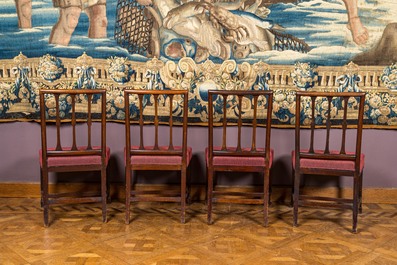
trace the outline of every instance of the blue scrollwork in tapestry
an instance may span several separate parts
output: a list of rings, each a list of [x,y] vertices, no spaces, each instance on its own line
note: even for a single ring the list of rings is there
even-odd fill
[[[10,101],[14,99],[16,96],[12,93],[11,92],[11,86],[7,84],[0,84],[0,114],[4,114],[9,110],[10,106]]]
[[[28,90],[32,87],[31,86],[28,75],[30,70],[30,68],[25,66],[18,66],[11,69],[13,70],[13,74],[17,76],[17,77],[15,81],[15,91],[17,95],[21,98],[27,98],[28,96],[28,91],[24,90],[20,89],[23,87],[27,89]]]
[[[361,81],[361,76],[357,74],[345,74],[340,76],[339,76],[336,81],[340,84],[337,91],[340,92],[357,92],[359,91],[359,87],[358,85]]]
[[[379,94],[374,92],[372,93],[367,93],[366,97],[366,101],[365,114],[370,120],[372,124],[383,125],[381,124],[386,124],[390,126],[393,125],[397,125],[397,96],[388,94]]]
[[[35,91],[37,87],[30,79],[31,69],[27,61],[27,57],[21,53],[13,59],[15,66],[10,69],[12,73],[15,77],[13,84],[4,83],[5,86],[8,87],[3,95],[7,95],[8,103],[3,98],[4,105],[2,109],[6,111],[14,113],[21,112],[22,110],[26,110],[23,114],[28,113],[33,110],[37,107],[36,100],[35,102],[36,95]]]
[[[92,89],[96,87],[96,84],[94,76],[96,72],[96,70],[94,67],[90,66],[80,66],[82,67],[77,67],[75,68],[76,72],[79,77],[77,81],[77,88],[81,89],[83,88]]]
[[[69,114],[71,109],[71,104],[70,106],[71,99],[70,95],[60,95],[59,98],[59,112],[60,118],[65,118]],[[55,118],[56,116],[56,100],[54,96],[49,95],[45,95],[45,101],[46,115],[47,119]]]
[[[131,67],[126,57],[121,57],[113,56],[109,58],[108,59],[109,67],[108,69],[111,79],[117,83],[122,85],[128,83],[131,79],[132,74],[135,72]]]
[[[123,91],[118,89],[113,88],[107,91],[107,100],[106,107],[107,115],[107,119],[111,119],[124,120],[125,118],[124,104],[124,100]]]
[[[273,114],[277,119],[277,120],[283,124],[292,124],[294,123],[295,113],[295,91],[281,89],[274,91],[273,104]]]
[[[342,107],[339,101],[333,99],[329,102],[327,98],[316,98],[315,107],[315,117],[311,117],[312,99],[309,97],[303,97],[301,103],[303,106],[301,113],[301,123],[304,125],[310,125],[313,119],[316,125],[324,125],[326,122],[327,115],[330,110],[331,114],[331,120],[334,120],[338,116],[338,112]],[[350,105],[355,103],[353,102],[349,102]],[[331,104],[331,106],[328,105]]]
[[[155,71],[148,69],[145,74],[145,78],[149,78],[148,79],[147,89],[152,90],[164,90],[165,85],[164,83],[161,79],[160,74],[159,75],[158,71]]]
[[[165,95],[160,95],[156,96],[150,95],[143,95],[142,108],[142,117],[145,122],[149,121],[153,121],[153,116],[151,112],[156,100],[159,108],[160,109],[166,108],[168,112],[172,99],[172,115],[176,122],[177,121],[182,122],[183,114],[183,97],[176,95],[172,97]],[[130,104],[129,108],[131,120],[139,121],[141,113],[140,107],[138,102],[140,101],[137,95],[131,94],[129,100],[130,100]],[[158,117],[161,122],[169,122],[169,114],[165,115],[159,115]]]
[[[254,66],[254,70],[257,74],[257,78],[256,76],[255,82],[252,87],[253,90],[269,90],[270,88],[268,84],[269,80],[271,79],[271,75],[267,65],[259,63],[258,63]]]
[[[53,82],[61,78],[62,75],[65,71],[65,69],[61,59],[60,59],[55,56],[48,54],[46,54],[40,58],[39,64],[37,70],[40,76],[45,80],[51,82]]]
[[[383,83],[388,89],[393,90],[397,90],[397,63],[394,63],[389,66],[385,68],[380,78]]]
[[[76,85],[78,89],[82,89],[84,88],[88,89],[92,89],[96,88],[96,83],[95,79],[96,69],[93,65],[93,58],[89,56],[84,52],[81,56],[76,59],[77,61],[77,65],[74,70],[76,73],[78,77]]]
[[[294,71],[290,74],[293,80],[294,85],[296,85],[299,89],[303,90],[307,90],[310,88],[314,87],[315,83],[318,81],[318,74],[315,70],[317,66],[306,63],[297,62],[295,65]]]
[[[15,66],[17,67],[12,68],[13,72],[13,74],[17,76],[15,80],[15,85],[12,91],[16,96],[12,102],[13,103],[20,101],[23,102],[29,102],[31,95],[30,90],[31,92],[31,84],[28,76],[30,68],[26,66],[21,65]]]

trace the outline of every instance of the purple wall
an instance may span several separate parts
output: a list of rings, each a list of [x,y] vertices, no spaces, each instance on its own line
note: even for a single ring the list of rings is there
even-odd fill
[[[16,182],[39,183],[39,176],[38,151],[40,147],[40,124],[33,122],[13,122],[9,123],[0,123],[0,182]],[[397,130],[385,130],[365,129],[363,135],[363,151],[366,155],[366,160],[364,172],[364,187],[397,188],[397,176],[395,152],[397,148]],[[272,146],[275,150],[275,160],[272,173],[272,183],[278,185],[290,185],[291,181],[290,153],[294,145],[294,129],[272,129]],[[110,165],[110,177],[112,182],[122,182],[124,178],[123,150],[124,146],[124,124],[114,123],[108,123],[107,130],[107,141],[112,151],[112,159]],[[207,127],[194,126],[189,128],[188,139],[189,145],[192,146],[194,155],[192,163],[192,177],[193,183],[205,183],[205,171],[204,150],[207,145]]]

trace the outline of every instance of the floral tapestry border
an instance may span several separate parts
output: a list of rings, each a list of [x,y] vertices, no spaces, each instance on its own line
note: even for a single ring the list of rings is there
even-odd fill
[[[107,117],[109,121],[124,122],[124,105],[123,90],[127,88],[148,89],[189,89],[189,124],[206,125],[207,119],[208,97],[207,90],[212,89],[241,90],[274,90],[273,114],[272,118],[274,127],[290,127],[294,126],[295,92],[299,90],[334,91],[363,91],[367,93],[366,100],[364,126],[368,128],[391,129],[397,128],[397,64],[386,66],[361,66],[351,63],[341,67],[316,66],[308,62],[298,62],[293,65],[270,65],[262,61],[251,63],[244,62],[240,64],[233,60],[228,60],[218,65],[209,60],[197,65],[191,58],[183,58],[177,62],[171,61],[164,62],[155,58],[145,62],[134,62],[122,57],[113,57],[106,59],[95,59],[84,53],[76,59],[60,58],[47,54],[39,58],[28,58],[21,54],[11,60],[0,60],[0,121],[39,121],[39,112],[38,91],[42,88],[55,88],[92,89],[105,88],[107,92]],[[251,105],[248,99],[245,105],[245,115],[249,118]]]

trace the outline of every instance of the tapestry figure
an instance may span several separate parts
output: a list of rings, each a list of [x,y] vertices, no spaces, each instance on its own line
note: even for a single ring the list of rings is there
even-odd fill
[[[88,38],[106,38],[107,34],[107,28],[106,5],[106,0],[53,0],[53,6],[59,8],[59,18],[57,22],[53,27],[49,39],[49,43],[67,46],[69,43],[72,35],[78,23],[81,12],[84,10],[88,17],[90,22],[88,32]]]
[[[361,45],[367,43],[369,36],[369,34],[367,28],[363,26],[358,13],[357,0],[343,0],[344,4],[345,4],[348,16],[348,22],[347,26],[348,28],[351,32],[353,39],[353,40],[356,44]]]
[[[245,4],[245,0],[240,0],[228,2],[204,0],[200,1],[156,0],[119,0],[117,13],[115,37],[119,44],[126,46],[134,51],[136,46],[141,47],[143,42],[147,42],[148,48],[141,54],[150,57],[158,57],[162,55],[169,59],[179,59],[185,56],[193,57],[196,62],[201,62],[210,57],[225,60],[232,58],[242,59],[255,52],[275,49],[295,49],[302,52],[306,52],[310,49],[307,44],[288,34],[281,34],[283,38],[277,38],[282,28],[265,19],[270,11],[265,7],[258,8],[262,1],[258,0],[250,4]],[[137,39],[138,35],[132,32],[146,32],[145,37],[151,36],[149,41]],[[149,28],[147,23],[138,23],[139,21],[144,22],[152,21],[152,27]],[[126,21],[132,17],[141,18],[130,22]],[[294,46],[288,43],[294,41]],[[260,9],[260,16],[256,15]],[[287,42],[283,46],[280,42]]]
[[[32,27],[32,18],[31,20],[32,13],[32,1],[30,0],[15,0],[16,9],[17,11],[18,23],[18,27],[22,29],[27,29]]]

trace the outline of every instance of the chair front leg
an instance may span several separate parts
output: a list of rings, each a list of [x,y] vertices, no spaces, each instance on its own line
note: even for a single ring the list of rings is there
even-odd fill
[[[361,215],[362,211],[362,199],[363,183],[363,172],[361,172],[361,174],[359,176],[359,212]]]
[[[352,231],[353,233],[357,233],[357,229],[358,211],[359,199],[360,179],[359,181],[360,176],[357,174],[356,173],[354,177],[353,192],[353,222]]]
[[[107,179],[106,168],[104,165],[101,171],[101,191],[102,209],[102,219],[105,224],[107,221],[107,193],[108,195],[107,188],[108,184],[107,183]]]
[[[109,169],[110,168],[106,167],[106,199],[108,204],[111,203],[112,198],[111,197],[111,186],[110,181],[108,175],[109,177]]]
[[[43,212],[44,226],[47,227],[49,226],[49,200],[48,195],[49,191],[48,190],[48,170],[46,169],[42,169],[41,172],[41,192],[42,197],[41,201],[42,201]]]
[[[264,175],[264,226],[267,227],[268,225],[268,211],[270,198],[270,194],[269,190],[270,186],[270,173],[268,169],[266,169]]]
[[[299,198],[300,180],[300,176],[299,171],[298,173],[296,169],[294,172],[293,199],[293,226],[297,226],[298,224],[298,214]]]
[[[125,209],[126,213],[125,218],[125,224],[129,224],[130,220],[130,208],[131,190],[131,169],[127,166],[126,165],[125,172]]]
[[[41,194],[40,202],[40,206],[43,207],[44,207],[43,196],[44,193],[43,188],[44,184],[43,183],[43,171],[41,167],[40,168],[40,196]]]
[[[294,192],[295,176],[295,171],[293,167],[292,168],[292,182],[290,201],[290,207],[293,207],[294,203],[293,205],[294,198],[293,195],[294,197]]]
[[[212,224],[212,203],[213,185],[213,177],[214,173],[212,169],[208,169],[207,167],[207,208],[208,206],[207,213],[207,222],[208,224]]]
[[[181,223],[185,223],[185,219],[186,201],[186,176],[187,172],[186,171],[186,167],[183,167],[181,171]]]
[[[187,187],[186,198],[187,204],[191,204],[192,200],[191,191],[191,166],[188,166],[187,169]]]

